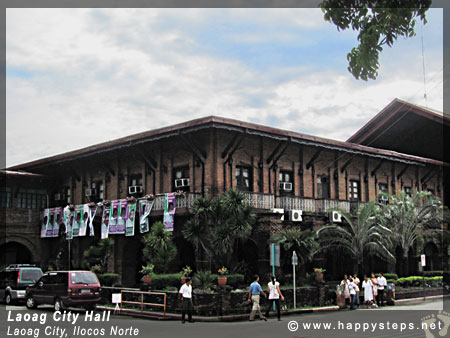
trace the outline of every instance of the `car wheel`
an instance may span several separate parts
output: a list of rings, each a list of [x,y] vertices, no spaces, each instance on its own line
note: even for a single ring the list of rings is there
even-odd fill
[[[29,309],[33,309],[37,307],[37,305],[33,297],[32,296],[28,296],[26,299],[26,307]]]
[[[64,310],[64,307],[62,301],[60,299],[56,299],[54,305],[54,310],[56,311],[60,311]]]
[[[5,301],[6,305],[11,305],[13,302],[13,300],[9,292],[7,293],[6,293],[5,297]]]

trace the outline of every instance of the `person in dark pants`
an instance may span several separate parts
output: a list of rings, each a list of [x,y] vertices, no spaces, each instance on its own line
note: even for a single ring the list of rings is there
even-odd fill
[[[274,302],[276,305],[278,319],[278,321],[281,321],[280,306],[280,296],[283,301],[284,297],[281,292],[279,286],[279,282],[276,281],[275,276],[271,276],[271,282],[268,283],[268,291],[269,297],[268,295],[269,302],[265,316],[266,317],[270,316],[269,315],[270,310]]]
[[[377,305],[380,306],[384,306],[384,290],[387,285],[387,283],[386,279],[381,272],[379,275],[377,279],[378,284],[378,288]]]
[[[192,315],[193,306],[192,299],[192,291],[191,280],[190,278],[186,278],[185,284],[182,285],[179,292],[179,298],[182,299],[182,323],[185,323],[185,318],[186,312],[188,315],[188,321],[193,324]]]

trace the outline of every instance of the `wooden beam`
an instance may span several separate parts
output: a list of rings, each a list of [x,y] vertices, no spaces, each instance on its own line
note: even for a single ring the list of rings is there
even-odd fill
[[[236,132],[233,137],[231,141],[228,144],[223,151],[221,155],[222,159],[223,159],[227,156],[229,151],[234,144],[238,138],[238,132]]]
[[[315,161],[318,157],[322,151],[324,149],[320,148],[319,148],[309,161],[306,166],[306,169],[308,169],[313,165]]]
[[[230,162],[235,152],[241,143],[244,137],[244,134],[241,134],[237,141],[232,148],[228,154],[228,156],[225,162],[226,163]]]
[[[397,176],[397,180],[399,180],[403,175],[405,173],[409,166],[409,164],[406,164],[405,166],[400,172]]]
[[[434,172],[423,182],[421,183],[424,184],[425,184],[429,181],[436,175],[436,171],[432,171]]]
[[[344,164],[340,170],[342,174],[349,165],[350,165],[354,158],[354,156],[353,156],[347,160]]]
[[[420,180],[423,185],[425,182],[425,181],[433,171],[433,169],[430,169],[422,178],[421,180]]]
[[[286,150],[289,145],[289,142],[286,142],[284,146],[281,151],[280,151],[276,157],[277,158],[274,158],[272,166],[269,168],[272,169],[277,163],[277,162],[281,156],[285,153]]]
[[[380,160],[380,162],[378,164],[371,173],[372,178],[373,177],[382,165],[383,164],[385,160]]]
[[[186,136],[181,133],[179,133],[179,134],[182,139],[192,152],[193,153],[198,157],[200,161],[204,163],[206,159],[206,154],[201,150],[196,147]]]
[[[156,171],[157,165],[157,164],[156,160],[153,159],[151,155],[149,155],[145,154],[143,150],[139,148],[136,148],[137,151],[147,165],[154,171]]]
[[[266,161],[268,165],[271,161],[272,161],[273,157],[277,154],[280,148],[283,144],[286,141],[280,141],[272,153],[268,158]]]

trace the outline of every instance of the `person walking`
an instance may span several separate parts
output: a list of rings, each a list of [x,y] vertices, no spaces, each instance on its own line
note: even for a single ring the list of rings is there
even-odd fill
[[[356,285],[355,292],[356,290],[356,301],[355,303],[358,308],[359,308],[360,304],[360,279],[358,278],[356,272],[353,277],[353,280]]]
[[[350,303],[350,295],[348,287],[348,277],[345,273],[344,278],[341,282],[340,285],[344,294],[345,300],[345,304],[347,308],[347,304]]]
[[[376,301],[378,298],[378,282],[377,278],[376,278],[374,273],[371,274],[371,279],[373,290],[373,306],[376,307],[377,307]]]
[[[355,307],[356,290],[355,290],[357,286],[356,285],[353,280],[353,278],[351,275],[349,278],[348,286],[349,292],[351,299],[350,304],[350,308],[352,311]]]
[[[270,310],[273,305],[273,303],[275,303],[277,311],[278,321],[281,321],[280,304],[280,296],[283,301],[284,297],[281,292],[279,286],[279,282],[276,281],[275,276],[271,276],[271,282],[268,283],[268,287],[267,289],[269,294],[268,298],[269,302],[265,316],[266,317],[270,316],[269,315]]]
[[[382,273],[379,273],[377,280],[378,284],[378,292],[377,305],[380,306],[384,306],[384,289],[387,285],[387,281],[385,277],[384,277]]]
[[[373,285],[371,280],[365,275],[364,274],[364,279],[362,285],[362,287],[364,291],[364,302],[368,307],[370,309],[373,301]]]
[[[192,315],[193,306],[192,299],[192,291],[191,278],[187,277],[189,278],[186,278],[185,282],[181,287],[179,291],[179,298],[182,299],[182,323],[185,323],[185,318],[186,312],[188,315],[188,321],[193,324]]]
[[[260,320],[264,320],[267,321],[266,317],[263,316],[261,312],[260,305],[260,294],[263,294],[266,299],[267,297],[259,283],[259,277],[258,275],[254,275],[254,281],[250,286],[249,291],[249,295],[248,300],[253,302],[252,309],[250,316],[250,321],[254,320],[256,313],[260,318]]]

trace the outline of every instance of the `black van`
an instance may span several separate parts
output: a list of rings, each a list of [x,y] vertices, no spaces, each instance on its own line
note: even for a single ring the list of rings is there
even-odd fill
[[[26,288],[29,286],[34,284],[43,274],[42,270],[34,265],[26,264],[14,264],[7,267],[0,271],[0,300],[3,301],[8,305],[18,300],[25,300]]]
[[[97,277],[92,271],[52,271],[45,274],[33,285],[28,287],[26,291],[26,306],[30,309],[34,308],[41,304],[53,304],[56,311],[60,311],[68,307],[83,307],[89,310],[95,309],[96,305],[101,299],[101,287]]]

